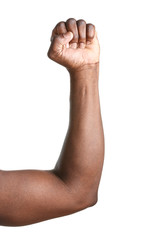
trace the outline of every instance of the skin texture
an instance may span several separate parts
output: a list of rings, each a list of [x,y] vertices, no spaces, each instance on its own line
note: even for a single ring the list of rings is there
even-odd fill
[[[98,199],[98,189],[102,171],[104,156],[104,139],[100,109],[98,84],[99,68],[99,45],[94,25],[88,24],[83,20],[76,20],[71,18],[64,22],[58,23],[52,32],[51,43],[48,53],[49,58],[65,67],[69,71],[70,77],[70,119],[67,133],[64,142],[62,150],[54,169],[42,171],[38,170],[0,171],[0,224],[10,226],[22,226],[74,213],[96,204]]]

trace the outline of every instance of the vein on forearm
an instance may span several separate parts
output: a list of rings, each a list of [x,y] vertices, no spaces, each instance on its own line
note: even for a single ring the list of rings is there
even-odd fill
[[[104,146],[103,131],[101,117],[99,100],[98,81],[98,72],[95,70],[90,70],[85,72],[77,73],[71,76],[70,101],[70,119],[69,126],[68,130],[60,156],[56,166],[61,176],[65,182],[70,183],[74,186],[83,185],[87,190],[93,184],[97,190],[98,187],[103,163],[104,151]]]
[[[92,123],[96,124],[96,118],[99,117],[99,113],[97,116],[97,112],[100,111],[98,89],[98,84],[96,80],[94,82],[91,78],[92,83],[86,81],[82,82],[81,81],[76,83],[73,82],[71,87],[70,100],[70,125],[77,128],[78,127],[85,128],[89,127],[89,130],[92,126],[93,128]]]

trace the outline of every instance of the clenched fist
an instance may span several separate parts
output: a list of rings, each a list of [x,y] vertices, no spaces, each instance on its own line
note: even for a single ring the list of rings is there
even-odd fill
[[[99,43],[97,38],[97,34],[95,30],[95,26],[92,24],[86,24],[85,20],[80,20],[76,21],[75,19],[71,18],[64,22],[59,22],[53,30],[52,33],[51,39],[51,43],[50,47],[48,51],[48,57],[54,61],[64,66],[70,71],[78,70],[88,66],[96,64],[99,60]]]

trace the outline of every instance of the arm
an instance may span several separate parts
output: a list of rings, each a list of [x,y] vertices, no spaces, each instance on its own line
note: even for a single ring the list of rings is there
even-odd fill
[[[90,24],[86,25],[85,21],[79,21],[77,22],[73,19],[69,19],[66,23],[64,22],[57,24],[52,33],[52,42],[48,54],[51,59],[66,67],[70,74],[70,119],[67,133],[60,156],[54,169],[47,171],[32,170],[10,171],[0,171],[0,225],[17,226],[30,224],[70,214],[81,210],[93,205],[97,202],[98,194],[98,189],[102,170],[104,155],[104,146],[103,133],[100,110],[98,87],[99,59],[99,47],[97,37],[94,26]]]

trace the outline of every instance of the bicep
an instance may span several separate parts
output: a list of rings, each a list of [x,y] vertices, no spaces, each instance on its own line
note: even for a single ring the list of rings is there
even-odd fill
[[[61,216],[67,215],[72,213],[76,211],[75,202],[73,196],[65,184],[51,171],[27,170],[23,170],[19,171],[2,171],[0,174],[0,225],[23,225],[30,224]]]

